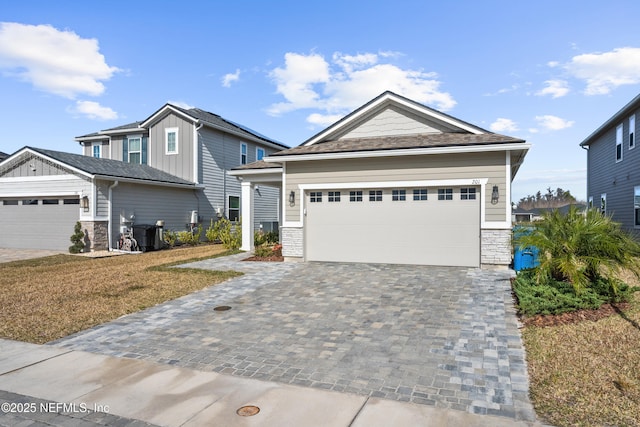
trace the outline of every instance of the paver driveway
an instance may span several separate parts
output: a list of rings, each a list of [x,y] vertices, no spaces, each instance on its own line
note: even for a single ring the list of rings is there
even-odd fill
[[[245,254],[197,262],[186,266],[210,269],[232,269],[246,271],[244,276],[57,341],[56,345],[103,354],[144,359],[198,369],[293,384],[451,408],[478,413],[486,413],[526,420],[535,419],[528,397],[528,384],[523,349],[516,321],[509,284],[510,272],[440,267],[330,263],[270,263],[238,262]],[[213,309],[223,305],[232,307],[227,312]]]

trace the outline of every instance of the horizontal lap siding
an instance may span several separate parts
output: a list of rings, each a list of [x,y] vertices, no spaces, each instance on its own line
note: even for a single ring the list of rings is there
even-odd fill
[[[640,109],[636,113],[635,148],[629,150],[629,125],[628,116],[609,129],[595,142],[590,145],[588,153],[588,180],[587,197],[593,197],[594,207],[599,208],[601,194],[606,193],[607,201],[607,213],[613,215],[614,221],[619,222],[626,228],[634,229],[634,186],[640,186],[640,176],[637,171],[640,166],[640,151],[637,128],[640,120]],[[622,160],[616,163],[616,128],[619,124],[623,124]]]
[[[191,211],[199,209],[198,199],[195,194],[195,190],[145,185],[138,185],[122,183],[112,190],[113,203],[112,218],[112,242],[116,242],[119,236],[121,223],[119,219],[121,215],[128,219],[131,214],[135,215],[135,224],[148,224],[155,225],[158,220],[165,220],[165,230],[179,231],[187,229]]]
[[[87,179],[81,178],[75,175],[68,175],[65,177],[57,175],[55,180],[49,180],[47,177],[18,180],[0,178],[0,197],[19,197],[27,195],[36,196],[40,196],[51,195],[55,196],[62,195],[91,195],[91,183]]]
[[[296,200],[301,200],[298,185],[309,184],[327,183],[329,188],[331,183],[385,181],[443,180],[454,179],[488,179],[485,204],[487,221],[506,221],[506,175],[505,154],[501,152],[491,153],[457,154],[390,157],[359,159],[330,160],[297,162],[288,162],[286,166],[286,187],[284,195],[292,191],[296,192]],[[293,208],[287,204],[286,213],[286,221],[300,221],[298,202]],[[494,205],[490,203],[492,185],[498,185],[501,196],[498,204]]]

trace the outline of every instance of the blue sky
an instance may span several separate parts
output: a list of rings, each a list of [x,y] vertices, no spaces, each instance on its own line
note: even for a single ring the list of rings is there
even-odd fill
[[[533,145],[512,187],[514,200],[548,187],[561,187],[584,200],[586,188],[586,154],[577,144],[640,92],[640,34],[637,29],[640,1],[444,1],[232,1],[41,1],[4,2],[0,8],[0,123],[5,135],[0,151],[11,153],[26,145],[79,153],[77,136],[146,118],[167,102],[202,108],[251,128],[293,147],[387,89],[489,130],[527,140]]]

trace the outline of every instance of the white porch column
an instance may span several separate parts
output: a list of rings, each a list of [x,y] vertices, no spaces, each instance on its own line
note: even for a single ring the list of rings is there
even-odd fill
[[[246,251],[252,251],[254,246],[254,186],[252,182],[246,181],[242,181],[241,186],[241,207],[242,229],[242,245],[240,249]]]

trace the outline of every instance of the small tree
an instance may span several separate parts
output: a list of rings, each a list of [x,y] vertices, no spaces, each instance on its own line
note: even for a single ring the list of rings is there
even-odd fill
[[[69,252],[73,254],[79,253],[83,251],[85,246],[84,241],[85,234],[82,230],[81,222],[77,221],[74,227],[74,233],[71,235],[70,240],[73,244],[69,248]]]
[[[545,214],[543,220],[536,222],[530,234],[523,234],[516,239],[516,244],[522,248],[533,246],[539,250],[538,257],[539,265],[534,271],[535,282],[539,284],[546,283],[549,279],[570,282],[577,294],[601,278],[614,279],[623,267],[640,274],[640,244],[628,233],[621,229],[620,225],[596,209],[590,209],[584,214],[575,207],[571,207],[565,216],[557,210]],[[606,280],[614,287],[616,280]],[[614,293],[618,290],[612,289]]]

